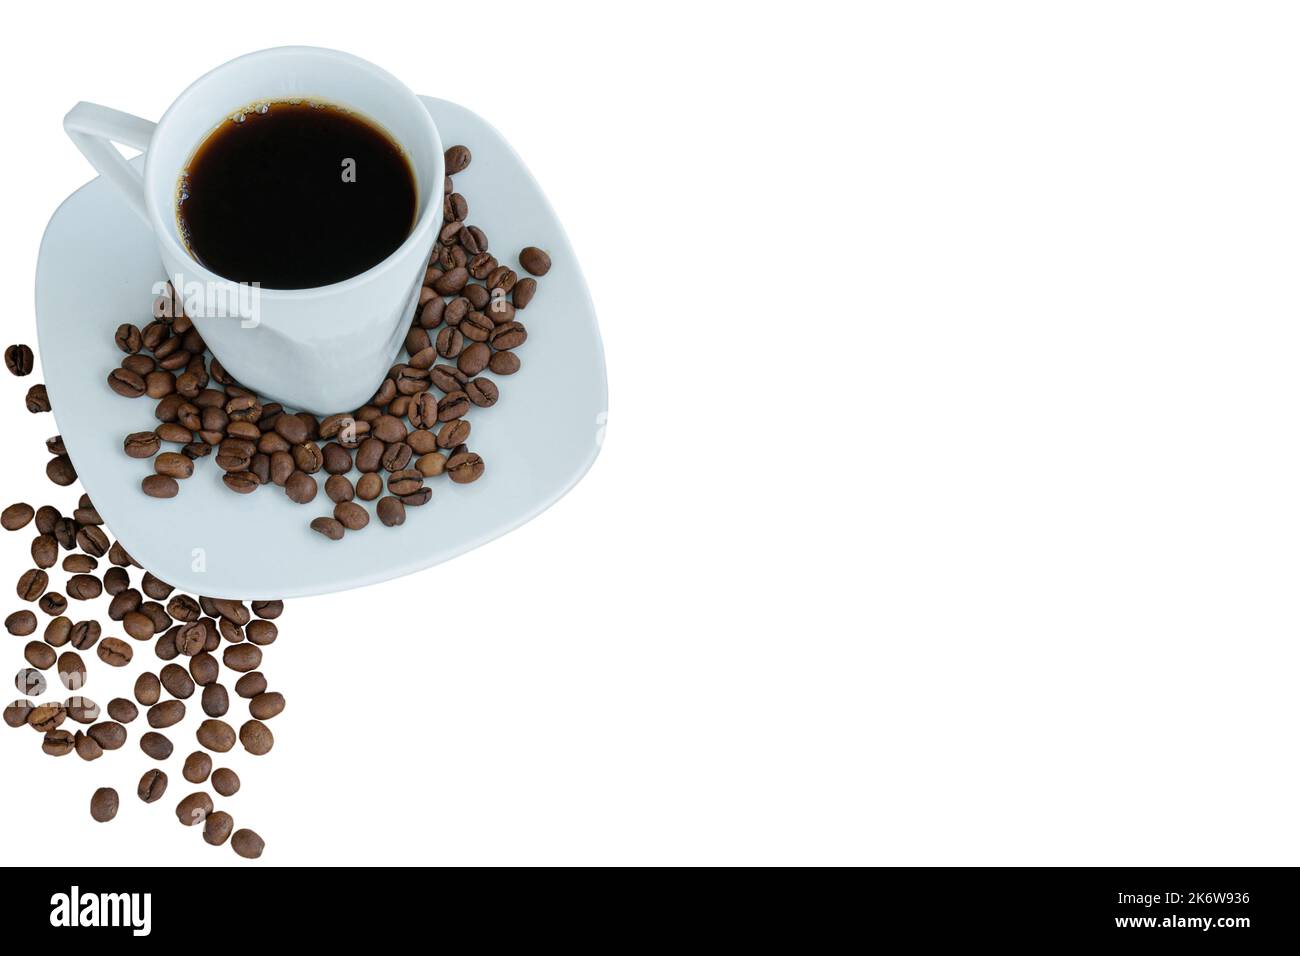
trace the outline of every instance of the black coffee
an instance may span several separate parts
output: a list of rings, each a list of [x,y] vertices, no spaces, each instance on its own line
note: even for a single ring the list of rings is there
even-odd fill
[[[382,130],[356,114],[335,106],[280,102],[223,123],[198,147],[181,179],[177,213],[183,236],[196,260],[219,275],[238,282],[259,282],[267,289],[298,289],[327,285],[360,274],[387,258],[409,236],[417,214],[417,189],[413,172],[401,149]]]

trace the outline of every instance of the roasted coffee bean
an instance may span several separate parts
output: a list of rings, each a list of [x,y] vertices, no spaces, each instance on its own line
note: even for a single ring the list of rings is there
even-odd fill
[[[121,361],[120,368],[143,378],[157,369],[157,362],[147,355],[139,354],[128,356]]]
[[[484,464],[480,456],[471,452],[462,452],[451,456],[447,463],[447,472],[452,481],[461,484],[473,482],[483,475],[484,469]]]
[[[45,591],[48,584],[48,576],[45,571],[38,568],[27,570],[19,579],[16,588],[16,592],[19,598],[26,601],[36,601]]]
[[[91,600],[99,597],[102,592],[102,584],[99,578],[89,574],[77,574],[70,577],[67,584],[67,592],[69,597],[76,600]]]
[[[10,728],[17,728],[25,725],[30,715],[35,708],[33,702],[27,699],[19,699],[4,707],[4,721]]]
[[[117,347],[126,354],[133,354],[139,352],[143,346],[143,337],[139,327],[129,323],[123,323],[117,328],[114,338]]]
[[[464,335],[456,328],[444,327],[438,332],[435,344],[435,348],[439,356],[450,359],[458,356],[464,348]]]
[[[459,232],[456,238],[469,254],[474,255],[488,251],[489,245],[487,236],[479,227],[467,224]]]
[[[10,614],[5,620],[5,626],[9,633],[16,636],[25,636],[34,633],[38,623],[35,614],[29,610],[22,610]]]
[[[117,368],[110,373],[107,379],[109,387],[117,394],[124,397],[135,398],[146,393],[146,383],[143,377],[139,374],[126,368]]]
[[[137,789],[137,796],[145,803],[155,802],[163,796],[167,788],[168,778],[164,771],[156,769],[152,769],[145,772],[140,779]]]
[[[285,491],[290,500],[300,504],[310,503],[316,496],[318,489],[317,482],[309,475],[300,470],[295,470],[285,482]]]
[[[68,486],[77,480],[77,474],[70,459],[65,454],[48,460],[46,464],[46,473],[48,478],[58,486]]]
[[[485,279],[498,264],[497,260],[488,253],[480,252],[470,259],[467,267],[472,277],[479,280]]]
[[[191,442],[194,438],[193,432],[179,423],[173,422],[161,423],[155,430],[155,437],[168,443],[184,445]]]
[[[45,384],[39,384],[31,387],[25,397],[25,404],[28,411],[33,414],[49,412],[51,408]]]
[[[183,764],[182,774],[186,780],[192,783],[202,783],[206,781],[212,772],[212,760],[209,754],[202,751],[195,751],[188,755]]]
[[[222,618],[230,620],[241,626],[248,623],[251,619],[251,615],[247,607],[242,601],[227,599],[212,599],[212,607],[216,614]]]
[[[432,385],[440,391],[450,394],[460,390],[468,379],[456,367],[447,365],[436,365],[430,371],[430,380]]]
[[[202,746],[212,751],[224,753],[233,748],[236,738],[235,731],[230,725],[219,719],[207,719],[202,722],[196,732],[196,738]]]
[[[101,628],[98,622],[91,620],[78,622],[72,625],[69,635],[69,643],[78,650],[89,650],[99,641],[101,634]]]
[[[332,475],[344,475],[352,469],[353,464],[352,457],[345,448],[334,442],[329,442],[322,448],[322,459],[324,471]]]
[[[519,262],[529,273],[535,276],[545,276],[551,267],[551,260],[547,252],[534,246],[527,246],[519,253]]]
[[[14,683],[20,694],[34,696],[39,696],[45,692],[47,685],[44,677],[38,670],[30,668],[23,668],[18,671],[15,677]]]
[[[186,669],[177,664],[172,663],[164,666],[160,672],[160,682],[163,688],[175,698],[182,700],[187,699],[193,695],[195,688],[194,681]]]
[[[338,503],[352,501],[355,495],[354,488],[350,480],[342,475],[335,474],[330,476],[325,483],[325,491],[330,500]]]
[[[117,593],[110,602],[108,609],[108,616],[115,621],[121,621],[127,613],[138,610],[142,602],[142,598],[140,592],[133,588],[128,588]]]
[[[121,567],[134,566],[138,568],[141,567],[122,546],[119,542],[114,542],[111,546],[108,553],[108,559],[111,564]]]
[[[453,176],[461,172],[469,166],[472,157],[469,149],[462,145],[453,145],[444,152],[445,172],[447,176]]]
[[[107,713],[113,720],[123,724],[132,722],[138,715],[138,710],[135,704],[128,699],[119,697],[111,700],[107,706]]]
[[[345,501],[337,504],[334,510],[334,517],[348,530],[355,531],[364,528],[369,522],[369,513],[361,506],[349,501]]]
[[[76,541],[81,550],[90,556],[98,558],[104,556],[112,545],[105,532],[97,526],[89,525],[79,529],[76,534]]]
[[[251,719],[241,726],[239,733],[239,739],[245,750],[256,756],[264,755],[272,749],[274,742],[273,734],[269,728],[259,720]]]
[[[145,595],[159,601],[167,599],[174,589],[172,586],[162,581],[146,570],[142,579],[141,588]]]
[[[140,739],[140,749],[148,756],[156,760],[162,761],[170,757],[174,749],[171,741],[165,735],[151,731],[142,735]]]
[[[458,221],[446,222],[438,233],[439,242],[444,245],[448,245],[457,242],[463,227],[462,223]],[[431,281],[436,290],[438,281],[442,278],[440,269],[438,270],[430,270],[426,272],[426,282]]]
[[[134,683],[133,694],[138,703],[145,706],[151,706],[160,700],[162,686],[158,676],[151,672],[146,671],[140,674]],[[186,673],[181,669],[182,674]]]
[[[119,749],[125,744],[128,735],[126,729],[122,724],[115,721],[107,721],[91,725],[85,734],[93,739],[103,750],[108,751]]]
[[[181,627],[175,636],[176,647],[180,654],[192,657],[202,652],[206,647],[208,639],[207,627],[201,622],[192,622]]]
[[[521,346],[527,339],[527,329],[519,322],[508,322],[496,327],[489,338],[489,343],[495,350],[510,350]]]
[[[268,620],[276,620],[283,612],[284,606],[284,602],[280,600],[267,600],[263,601],[255,601],[251,602],[251,610],[254,615],[260,618]]]
[[[225,618],[221,618],[218,622],[218,627],[221,638],[230,643],[237,643],[241,642],[245,639],[243,631],[235,622]]]
[[[76,691],[84,687],[87,679],[87,673],[84,662],[80,655],[72,651],[68,651],[59,655],[57,663],[60,681],[67,689]]]
[[[145,389],[145,394],[149,397],[156,400],[176,392],[176,376],[171,372],[164,369],[156,369],[144,375]]]
[[[345,533],[345,528],[340,522],[333,518],[321,516],[314,519],[310,523],[310,529],[332,540],[341,540]]]
[[[387,496],[380,499],[376,507],[376,512],[381,522],[386,526],[390,527],[403,525],[405,518],[405,506],[397,497]]]
[[[427,429],[419,429],[409,433],[407,442],[411,447],[415,455],[420,456],[425,455],[437,450],[436,437],[435,433]],[[436,425],[436,415],[432,425]]]
[[[129,644],[117,638],[109,637],[100,642],[95,651],[100,659],[111,666],[117,667],[124,666],[129,663],[133,655],[133,651]]]
[[[262,658],[262,652],[258,646],[250,642],[227,646],[223,653],[223,663],[227,668],[241,673],[256,670],[260,665]]]
[[[230,814],[224,811],[216,811],[209,814],[204,821],[203,839],[207,843],[214,846],[223,845],[230,837],[233,826],[233,819]]]
[[[195,683],[200,686],[205,686],[214,682],[219,674],[219,665],[214,657],[209,653],[204,651],[190,659],[189,670]]]
[[[161,701],[150,708],[146,715],[149,725],[156,729],[163,729],[174,725],[184,719],[186,708],[183,702],[179,700]]]
[[[259,720],[269,720],[281,713],[285,706],[285,700],[282,694],[275,692],[267,692],[259,695],[250,700],[249,711],[251,715]]]
[[[516,309],[526,309],[535,296],[537,288],[537,283],[535,279],[526,277],[519,280],[514,287],[511,294],[513,304]]]
[[[238,696],[246,699],[250,699],[266,691],[268,686],[264,675],[259,670],[242,675],[235,684],[235,690]]]
[[[74,749],[81,758],[89,762],[97,759],[103,755],[103,748],[92,738],[78,730],[74,736]]]
[[[235,831],[230,840],[233,850],[241,857],[248,859],[257,859],[264,853],[265,841],[253,830],[245,828]]]
[[[431,453],[421,456],[415,463],[415,467],[424,477],[435,477],[445,472],[446,458],[442,454]]]
[[[4,529],[9,531],[18,530],[27,525],[32,519],[35,513],[31,506],[23,502],[19,502],[6,507],[0,515],[0,524]]]
[[[87,724],[94,723],[100,717],[100,708],[94,701],[89,698],[80,695],[76,695],[67,699],[63,704],[68,717],[78,723]]]
[[[225,715],[229,707],[229,698],[227,690],[222,684],[214,682],[205,686],[201,696],[201,708],[208,717],[220,717]]]
[[[170,498],[175,497],[179,490],[179,485],[175,479],[155,474],[144,478],[141,483],[142,489],[147,496],[158,498]]]
[[[82,554],[68,554],[62,561],[62,569],[70,574],[77,573],[90,573],[96,570],[98,566],[98,560],[88,555]]]
[[[308,441],[294,446],[290,453],[298,470],[310,475],[320,471],[324,463],[323,454],[318,446],[313,442]]]
[[[356,484],[356,497],[364,501],[372,501],[382,493],[383,487],[383,481],[377,473],[368,473],[361,475]]]
[[[107,787],[102,787],[95,790],[90,801],[90,812],[92,819],[98,822],[108,822],[116,817],[119,807],[119,796],[115,789]]]
[[[471,403],[480,407],[491,407],[496,404],[499,398],[499,389],[490,379],[482,378],[475,378],[466,385],[464,390]]]
[[[388,481],[388,489],[391,494],[398,497],[415,493],[422,485],[424,476],[414,469],[405,469],[391,474]]]
[[[111,596],[115,597],[131,589],[128,571],[119,567],[110,567],[105,572],[103,576],[104,591]]]
[[[151,639],[155,632],[154,623],[149,616],[139,611],[127,612],[122,621],[123,629],[131,639],[142,641]]]
[[[484,311],[492,299],[486,287],[479,285],[471,285],[464,290],[463,295],[469,304],[470,310],[479,311]],[[496,264],[494,259],[492,267],[496,268]]]
[[[194,469],[194,462],[185,455],[174,452],[163,452],[154,459],[154,468],[158,474],[177,479],[185,479],[192,476]]]
[[[492,372],[501,375],[512,375],[520,369],[520,361],[514,353],[509,351],[499,351],[494,353],[489,361],[489,367]]]
[[[43,733],[51,731],[63,724],[67,716],[65,707],[59,703],[46,703],[34,706],[30,712],[27,719],[28,725],[38,732]]]
[[[57,616],[63,613],[67,609],[68,605],[67,598],[58,592],[47,592],[38,600],[38,605],[43,612],[51,616]]]
[[[73,751],[75,744],[75,736],[67,730],[54,730],[45,734],[42,743],[42,751],[51,756],[63,756]]]
[[[458,358],[457,363],[459,370],[467,376],[475,376],[482,372],[488,365],[492,353],[488,345],[481,342],[475,342],[466,348]]]
[[[188,795],[179,802],[176,808],[176,816],[181,823],[186,826],[192,826],[203,823],[206,818],[213,810],[212,799],[205,792],[196,792]]]
[[[442,426],[437,435],[437,442],[440,448],[451,449],[467,441],[471,431],[469,422],[463,419],[458,419],[446,423]]]
[[[274,642],[278,635],[278,628],[276,624],[267,620],[250,621],[246,629],[246,633],[249,643],[259,646],[265,646]]]
[[[404,441],[407,436],[407,429],[400,419],[391,415],[381,415],[371,423],[371,432],[373,436],[385,445]]]
[[[67,644],[71,640],[72,630],[72,623],[70,619],[61,616],[53,619],[46,626],[43,636],[45,641],[53,647],[59,647]]]
[[[364,440],[357,449],[356,458],[356,468],[363,473],[377,471],[381,465],[386,443],[376,437],[371,437]]]
[[[240,790],[240,780],[237,774],[229,768],[222,767],[214,770],[211,776],[211,786],[218,794],[224,797],[231,797]]]
[[[5,353],[5,364],[12,375],[22,377],[31,373],[34,362],[34,355],[32,349],[25,344],[15,344],[7,347]]]
[[[240,494],[249,494],[256,490],[262,482],[257,474],[250,470],[248,471],[228,472],[222,476],[223,483],[231,490]],[[267,477],[269,481],[269,461],[267,467]]]
[[[39,670],[44,670],[54,665],[56,658],[55,649],[42,641],[32,641],[27,644],[24,651],[24,657],[31,666]]]
[[[469,412],[471,406],[467,394],[462,391],[454,391],[447,394],[439,403],[437,420],[443,423],[461,418]]]
[[[200,604],[191,597],[183,594],[178,594],[171,599],[166,608],[168,614],[176,620],[187,623],[197,621],[201,614]]]
[[[413,452],[410,446],[405,442],[395,442],[386,447],[381,463],[383,468],[389,472],[400,471],[407,467],[411,459]]]
[[[487,341],[496,325],[489,316],[480,311],[472,311],[463,319],[458,328],[465,339],[472,343],[483,343]]]

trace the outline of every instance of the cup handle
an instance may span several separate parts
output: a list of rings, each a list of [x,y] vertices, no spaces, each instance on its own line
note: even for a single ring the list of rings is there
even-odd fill
[[[149,220],[144,199],[143,177],[112,144],[117,143],[144,151],[149,147],[156,124],[142,118],[103,106],[82,101],[76,104],[64,117],[64,129],[73,142],[96,170],[121,191],[134,211],[148,224]]]

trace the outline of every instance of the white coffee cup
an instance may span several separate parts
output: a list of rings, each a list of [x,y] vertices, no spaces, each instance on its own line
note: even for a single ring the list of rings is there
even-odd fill
[[[321,415],[350,411],[367,402],[393,363],[412,318],[441,219],[445,171],[443,147],[431,117],[417,96],[387,72],[348,53],[312,47],[280,47],[244,55],[207,73],[182,92],[157,124],[95,104],[80,102],[64,118],[65,131],[100,174],[115,185],[156,236],[166,276],[206,290],[210,308],[186,309],[215,356],[240,383],[291,408]],[[411,234],[389,257],[364,273],[327,286],[301,290],[248,289],[211,272],[193,258],[182,239],[176,213],[178,179],[195,150],[221,122],[258,104],[296,99],[324,102],[354,110],[383,127],[404,151],[416,176],[419,212]],[[143,175],[124,159],[113,142],[145,151]],[[223,304],[248,301],[252,296],[256,315],[229,315]]]

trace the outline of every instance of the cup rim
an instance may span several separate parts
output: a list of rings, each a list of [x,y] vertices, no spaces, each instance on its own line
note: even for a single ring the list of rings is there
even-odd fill
[[[418,122],[427,128],[435,145],[434,168],[431,180],[438,189],[445,179],[444,158],[441,151],[441,138],[431,116],[417,95],[388,71],[364,59],[349,53],[329,48],[298,45],[286,45],[247,53],[216,66],[193,81],[179,93],[157,123],[153,139],[164,135],[170,119],[196,89],[218,78],[220,74],[246,61],[300,53],[323,54],[346,62],[395,85],[410,108],[418,112]],[[365,271],[335,283],[303,289],[281,289],[258,287],[258,295],[266,300],[291,299],[300,300],[333,295],[370,283],[392,269],[436,224],[434,217],[442,215],[441,204],[433,202],[432,196],[405,240],[383,260]],[[157,152],[151,139],[150,148],[145,151],[144,190],[146,207],[159,242],[164,244],[174,256],[189,263],[197,278],[205,281],[237,286],[238,282],[217,274],[198,261],[177,237],[164,220],[153,190],[149,188],[151,163]]]

